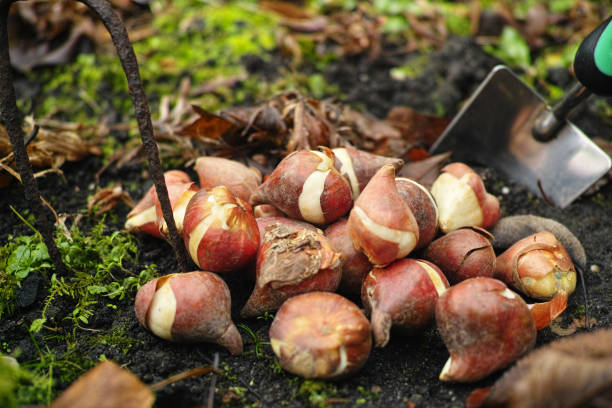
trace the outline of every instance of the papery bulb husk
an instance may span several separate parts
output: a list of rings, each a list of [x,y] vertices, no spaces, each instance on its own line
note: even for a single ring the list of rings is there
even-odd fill
[[[409,254],[415,247],[419,239],[419,229],[416,220],[409,207],[398,192],[395,182],[395,171],[392,165],[384,165],[370,181],[359,197],[350,213],[347,226],[350,238],[356,249],[362,251],[373,265],[378,266],[386,265]]]
[[[371,314],[371,321],[376,347],[383,347],[389,342],[391,326],[408,335],[414,333],[426,327],[432,322],[435,312],[436,303],[439,297],[449,286],[447,279],[439,268],[430,262],[406,258],[394,262],[385,268],[376,268],[369,272],[363,283],[361,295],[363,304],[367,312]]]
[[[486,228],[493,226],[501,216],[498,199],[487,192],[480,176],[472,169],[463,163],[455,162],[444,167],[432,186],[431,192],[437,204],[439,212],[439,226],[443,233],[447,233],[462,227],[475,226]]]
[[[264,204],[272,204],[290,217],[319,225],[331,223],[346,214],[350,209],[353,203],[351,189],[347,180],[339,174],[333,165],[333,153],[328,148],[321,148],[321,151],[303,150],[292,153],[283,159],[265,181],[253,194],[250,199],[251,205]]]
[[[186,207],[193,196],[200,190],[194,182],[182,183],[184,182],[177,182],[175,183],[167,183],[167,187],[169,199],[172,210],[177,232],[181,235],[183,231],[183,224]],[[164,237],[168,237],[168,228],[162,212],[161,205],[156,194],[155,199],[155,205],[157,220],[159,227],[160,234]]]
[[[293,297],[285,302],[278,311],[270,328],[270,344],[282,368],[305,378],[340,379],[355,373],[366,363],[371,350],[371,338],[369,322],[358,307],[353,303],[339,295],[328,292],[312,292]]]
[[[198,174],[201,188],[210,189],[217,186],[223,185],[227,187],[233,195],[247,202],[252,194],[262,182],[262,177],[260,172],[255,168],[247,166],[237,161],[218,157],[203,156],[196,159],[194,169]]]
[[[487,231],[477,227],[464,227],[453,231],[431,242],[425,251],[423,257],[438,266],[444,273],[450,282],[454,284],[476,276],[493,277],[495,272],[496,256],[491,243],[492,237]]]
[[[235,271],[245,266],[255,255],[259,246],[259,230],[251,208],[247,203],[236,197],[224,186],[218,186],[207,192],[202,191],[193,196],[186,209],[184,223],[184,242],[193,261],[202,269],[220,273]]]
[[[528,305],[536,326],[536,330],[540,330],[549,326],[552,321],[563,313],[567,306],[568,294],[563,291],[559,291],[553,298],[553,299],[547,302],[536,303]]]
[[[157,200],[157,196],[154,184],[149,189],[133,209],[128,213],[125,225],[125,229],[131,231],[135,231],[148,234],[158,238],[164,238],[160,232],[157,218],[157,214],[155,204]],[[166,185],[177,183],[189,183],[191,180],[188,174],[179,170],[172,170],[164,173],[164,177]]]
[[[470,382],[478,380],[510,364],[535,345],[536,337],[536,329],[534,321],[527,305],[518,294],[512,292],[502,281],[484,277],[476,277],[464,281],[450,288],[440,297],[436,306],[436,321],[439,333],[451,355],[440,375],[440,379],[444,381]]]
[[[499,279],[528,296],[536,299],[549,300],[561,291],[571,294],[575,288],[577,278],[575,268],[569,254],[553,234],[547,231],[541,231],[517,242],[497,257],[495,273],[495,277]]]
[[[355,249],[348,234],[347,225],[348,219],[341,219],[332,224],[325,230],[325,234],[334,250],[340,254],[342,262],[342,278],[338,290],[341,293],[354,294],[360,294],[363,280],[367,274],[373,267],[365,255]]]
[[[223,280],[212,272],[195,271],[186,273],[167,275],[153,280],[144,285],[136,295],[135,304],[135,313],[141,325],[150,330],[156,335],[167,340],[179,342],[215,342],[225,347],[233,354],[238,354],[242,352],[242,340],[231,318],[231,298],[229,289]]]
[[[335,156],[335,167],[339,172],[343,176],[349,181],[353,194],[353,199],[356,200],[361,192],[379,169],[385,165],[392,165],[397,173],[404,163],[403,159],[386,157],[357,149],[351,146],[332,149]]]
[[[314,291],[336,291],[341,278],[341,263],[340,254],[334,251],[329,242],[321,232],[316,232],[303,228],[296,228],[289,225],[273,224],[266,228],[263,241],[257,256],[256,273],[256,283],[252,293],[241,312],[241,317],[250,317],[259,315],[267,311],[276,310],[287,299],[298,294]]]
[[[397,177],[395,180],[399,192],[410,208],[416,220],[419,227],[419,240],[415,249],[425,248],[434,238],[438,230],[439,219],[437,206],[433,197],[425,187],[416,181],[406,178]]]

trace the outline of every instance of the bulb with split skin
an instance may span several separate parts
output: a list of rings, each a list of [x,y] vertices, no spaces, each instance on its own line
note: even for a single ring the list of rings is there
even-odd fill
[[[416,246],[419,240],[419,226],[410,208],[398,191],[395,181],[395,171],[393,166],[385,165],[374,175],[357,200],[349,215],[347,227],[350,238],[355,248],[365,254],[374,266],[383,266],[408,255]]]
[[[310,150],[302,150],[294,152],[283,159],[274,170],[250,197],[250,205],[271,204],[290,217],[319,225],[323,225],[331,223],[343,216],[350,210],[353,202],[351,190],[349,183],[334,167],[334,156],[331,150],[322,146],[320,151]]]
[[[356,372],[367,362],[371,349],[371,340],[370,325],[366,317],[356,305],[338,294],[327,292],[312,292],[290,298],[280,307],[270,327],[270,344],[282,368],[292,373],[305,378],[328,379],[340,379]]]
[[[435,313],[438,331],[450,354],[450,357],[440,373],[440,380],[445,381],[468,382],[478,381],[492,373],[509,365],[534,346],[536,339],[536,326],[530,310],[524,300],[499,280],[485,277],[477,277],[468,279],[448,289],[438,300]]]
[[[201,269],[221,273],[235,271],[246,265],[255,255],[259,246],[259,231],[251,208],[247,203],[236,197],[224,186],[218,186],[209,191],[201,191],[194,195],[187,206],[184,221],[184,243],[192,259]]]
[[[439,266],[451,283],[455,284],[469,278],[478,276],[493,277],[495,270],[496,256],[491,243],[493,236],[484,229],[476,227],[463,227],[442,236],[429,244],[424,253],[424,258]]]
[[[125,224],[125,228],[130,231],[135,231],[148,234],[158,238],[163,238],[158,222],[156,206],[157,196],[155,186],[151,186],[140,201],[128,214]],[[191,180],[188,174],[179,170],[172,170],[164,173],[164,179],[167,186],[178,183],[190,183]]]
[[[263,232],[263,240],[257,254],[256,265],[256,280],[254,289],[241,312],[241,317],[252,317],[278,309],[286,299],[303,293],[315,291],[336,291],[341,278],[341,263],[340,254],[334,251],[329,242],[320,230],[284,222],[269,223]]]
[[[178,342],[210,342],[219,344],[226,348],[233,354],[241,354],[243,347],[241,336],[231,319],[230,311],[231,307],[231,299],[228,287],[220,277],[211,272],[196,271],[187,273],[172,274],[157,278],[142,286],[135,297],[135,313],[140,324],[157,336],[166,340]]]
[[[442,232],[446,233],[465,226],[475,226],[487,228],[495,224],[501,216],[498,198],[486,192],[484,184],[480,176],[472,169],[464,163],[454,162],[442,168],[441,173],[432,185],[431,192],[437,204],[439,212],[439,225]]]
[[[568,295],[575,290],[577,277],[574,265],[567,251],[552,233],[546,231],[542,231],[524,238],[515,243],[497,258],[495,272],[495,277],[499,279],[528,296],[536,299],[549,300],[556,296],[560,291]]]
[[[167,183],[168,194],[177,231],[181,236],[183,232],[183,226],[186,208],[192,197],[200,190],[196,184],[192,181],[184,183],[180,182],[172,183]],[[168,237],[168,228],[162,212],[161,205],[156,194],[155,197],[155,209],[160,232],[163,237]]]
[[[226,186],[231,193],[244,201],[248,201],[251,195],[261,183],[262,179],[261,173],[256,169],[245,165],[237,161],[224,158],[207,156],[203,156],[196,159],[194,169],[198,174],[201,188],[208,189],[222,185]]]
[[[449,287],[449,283],[440,269],[428,261],[405,258],[394,262],[384,268],[375,268],[368,273],[363,283],[361,295],[362,302],[371,317],[372,329],[376,347],[384,347],[388,343],[392,327],[397,330],[407,334],[415,333],[430,324],[434,317],[436,303],[438,299]]]

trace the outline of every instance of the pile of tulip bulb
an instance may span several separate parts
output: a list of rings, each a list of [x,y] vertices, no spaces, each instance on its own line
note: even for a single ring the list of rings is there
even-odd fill
[[[232,160],[204,156],[195,161],[200,188],[182,171],[173,170],[164,174],[176,224],[184,239],[185,247],[200,271],[170,274],[150,281],[139,290],[135,302],[135,314],[142,325],[158,336],[169,341],[216,342],[235,354],[242,353],[242,340],[230,315],[231,295],[222,275],[233,271],[255,282],[253,292],[241,308],[242,318],[277,311],[269,331],[271,347],[284,370],[308,378],[340,378],[357,372],[365,363],[373,346],[386,347],[392,332],[409,335],[435,324],[451,356],[439,373],[442,381],[474,382],[512,363],[536,344],[536,332],[565,310],[568,295],[576,288],[576,271],[568,253],[552,232],[542,231],[524,237],[497,256],[492,245],[493,235],[488,231],[501,217],[498,199],[486,191],[482,178],[464,163],[452,163],[443,168],[430,190],[411,179],[396,177],[403,160],[379,156],[350,147],[331,149],[322,147],[317,150],[301,150],[286,156],[263,182],[259,171]],[[168,233],[153,186],[127,217],[126,228],[166,239]],[[361,295],[363,309],[340,294]],[[542,301],[528,305],[521,295]]]

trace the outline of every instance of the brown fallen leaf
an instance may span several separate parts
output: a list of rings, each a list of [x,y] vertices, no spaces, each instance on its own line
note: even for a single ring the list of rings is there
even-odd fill
[[[612,407],[612,329],[608,328],[589,333],[585,333],[555,341],[532,352],[522,359],[511,369],[504,374],[488,391],[483,389],[475,390],[468,398],[466,405],[471,408],[482,407],[519,407],[523,408],[576,407]]]
[[[99,364],[76,381],[51,404],[51,408],[114,408],[118,407],[127,408],[146,408],[151,407],[155,399],[154,395],[150,388],[141,382],[133,373],[108,360]]]
[[[441,168],[448,162],[452,152],[447,152],[443,153],[440,153],[420,161],[410,162],[406,163],[399,171],[397,177],[404,177],[412,179],[429,188],[430,188],[433,183],[440,173]]]
[[[387,115],[387,119],[391,125],[400,130],[403,139],[414,144],[424,143],[428,146],[432,146],[450,122],[450,119],[443,117],[437,117],[420,113],[406,106],[398,106],[391,109]]]
[[[228,118],[209,112],[202,108],[196,105],[191,106],[199,116],[195,121],[178,131],[181,135],[187,136],[205,143],[210,143],[212,142],[221,143],[227,140],[232,141],[235,135],[239,134],[241,128],[239,125]]]

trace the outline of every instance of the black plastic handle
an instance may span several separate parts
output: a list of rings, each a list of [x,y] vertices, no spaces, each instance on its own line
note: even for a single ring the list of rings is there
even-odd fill
[[[592,92],[599,95],[606,96],[612,95],[612,15],[604,21],[582,41],[574,60],[574,71],[577,78],[584,86]]]

